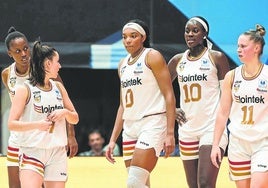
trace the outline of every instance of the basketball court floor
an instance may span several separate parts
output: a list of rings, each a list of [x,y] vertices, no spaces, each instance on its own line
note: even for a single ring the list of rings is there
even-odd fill
[[[114,164],[109,163],[104,157],[75,157],[68,160],[68,165],[69,175],[66,187],[67,188],[125,188],[127,175],[126,171],[122,157],[116,157],[116,163]],[[184,172],[181,160],[179,157],[171,157],[166,159],[161,157],[158,162],[156,167],[151,175],[151,188],[187,188]],[[217,183],[217,188],[235,188],[234,182],[230,181],[228,174],[228,166],[227,159],[226,156],[223,160],[220,170]],[[6,165],[6,157],[0,157],[0,188],[8,188],[8,183]]]

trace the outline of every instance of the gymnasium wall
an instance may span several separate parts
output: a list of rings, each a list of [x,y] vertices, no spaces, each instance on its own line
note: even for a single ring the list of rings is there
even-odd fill
[[[115,118],[116,112],[119,102],[119,82],[116,69],[118,60],[121,56],[126,54],[121,42],[121,28],[129,19],[139,18],[148,23],[151,31],[151,40],[152,46],[162,52],[167,61],[174,55],[186,49],[183,36],[184,30],[184,26],[188,18],[179,8],[169,1],[165,0],[92,0],[58,0],[54,1],[50,0],[29,0],[21,2],[14,0],[2,0],[0,8],[1,23],[0,32],[0,65],[1,69],[9,65],[13,61],[7,56],[4,41],[9,27],[12,26],[26,35],[31,44],[36,38],[40,37],[43,42],[53,45],[59,51],[62,65],[60,74],[72,100],[80,116],[80,121],[75,129],[80,151],[87,150],[87,135],[89,131],[94,128],[98,128],[103,131],[107,139],[110,136]],[[4,96],[5,91],[2,86],[1,91],[1,152],[5,153],[8,132],[2,115],[8,110]],[[237,65],[228,56],[231,68]],[[177,85],[174,84],[175,92],[178,99],[179,95]],[[116,49],[120,49],[116,56],[114,53]],[[220,49],[219,45],[215,44],[215,49]],[[119,145],[121,141],[119,138]]]

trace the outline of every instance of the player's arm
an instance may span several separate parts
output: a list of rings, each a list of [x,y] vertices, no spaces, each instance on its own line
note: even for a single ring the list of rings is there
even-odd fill
[[[2,81],[4,85],[7,89],[9,89],[7,83],[7,81],[9,73],[9,68],[6,68],[2,71],[1,75]]]
[[[182,56],[182,54],[178,54],[174,56],[169,60],[168,65],[168,70],[169,70],[172,82],[174,81],[177,76],[177,73],[176,68],[178,64],[178,63],[180,60]]]
[[[75,130],[74,125],[70,124],[67,120],[66,123],[67,132],[68,140],[68,144],[69,158],[71,158],[75,156],[77,154],[78,150],[78,145],[75,135]],[[60,76],[59,74],[55,80],[56,81],[57,81],[63,84],[63,82]]]
[[[218,77],[219,80],[223,80],[226,74],[230,69],[229,67],[229,63],[227,58],[224,53],[220,52],[221,51],[210,50],[210,54],[215,65],[217,69],[217,73]]]
[[[146,62],[149,67],[152,71],[157,81],[159,87],[165,99],[166,105],[167,127],[167,136],[166,136],[164,148],[165,152],[165,156],[167,157],[174,151],[175,145],[174,132],[175,120],[175,116],[176,102],[171,79],[169,71],[165,60],[161,54],[156,50],[152,50],[148,52]]]
[[[229,71],[226,75],[223,81],[222,91],[219,108],[217,112],[216,121],[215,123],[214,134],[212,149],[211,154],[211,160],[214,166],[218,167],[219,169],[219,166],[218,162],[221,162],[222,157],[221,155],[221,151],[219,147],[219,144],[224,131],[227,123],[231,108],[232,104],[232,87],[233,71]]]

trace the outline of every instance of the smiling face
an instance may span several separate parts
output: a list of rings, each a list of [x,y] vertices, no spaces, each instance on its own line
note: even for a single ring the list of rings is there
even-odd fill
[[[29,66],[30,54],[30,48],[27,40],[24,39],[26,38],[16,38],[13,40],[11,40],[8,52],[8,55],[13,58],[15,62],[19,65],[24,66]]]
[[[206,36],[206,32],[204,30],[203,26],[198,22],[194,20],[191,20],[186,23],[184,36],[185,40],[186,43],[189,48],[192,48],[199,45],[203,45],[203,41],[205,36]]]

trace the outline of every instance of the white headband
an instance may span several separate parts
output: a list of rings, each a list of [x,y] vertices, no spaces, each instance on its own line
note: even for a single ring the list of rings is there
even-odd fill
[[[198,22],[203,26],[206,32],[208,32],[208,27],[206,23],[201,19],[197,17],[194,17],[190,19],[191,20],[189,21],[194,20]]]
[[[131,22],[132,23],[128,23],[123,27],[122,31],[123,31],[128,28],[134,29],[134,30],[138,31],[141,35],[146,36],[146,32],[145,31],[139,24]]]
[[[204,28],[207,33],[208,33],[208,25],[201,19],[197,17],[194,17],[192,18],[188,21],[192,21],[193,20],[199,22]],[[209,39],[206,38],[208,37],[204,38],[207,42],[207,45],[209,49],[212,49],[213,44],[212,43]]]

